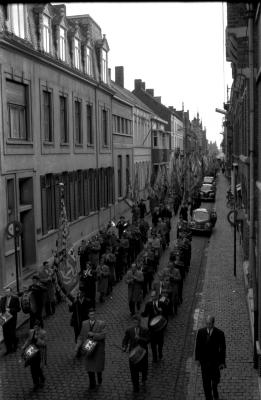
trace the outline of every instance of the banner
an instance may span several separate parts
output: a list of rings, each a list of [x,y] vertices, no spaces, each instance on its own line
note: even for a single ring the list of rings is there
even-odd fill
[[[71,242],[70,238],[69,227],[63,194],[63,187],[61,193],[60,211],[59,226],[56,255],[58,259],[58,269],[57,273],[58,277],[58,282],[61,288],[64,293],[69,294],[77,288],[79,279],[78,275],[79,271],[79,261]]]

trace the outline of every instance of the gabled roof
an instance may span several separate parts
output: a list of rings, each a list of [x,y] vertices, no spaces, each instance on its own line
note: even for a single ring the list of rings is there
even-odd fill
[[[145,104],[134,94],[130,91],[118,85],[113,81],[111,79],[111,85],[119,97],[128,102],[132,105],[143,110],[152,115],[152,117],[163,123],[167,124],[167,121],[166,121],[162,119],[152,110]]]

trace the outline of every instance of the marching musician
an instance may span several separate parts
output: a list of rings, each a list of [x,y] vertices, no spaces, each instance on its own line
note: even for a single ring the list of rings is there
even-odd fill
[[[77,341],[77,339],[81,330],[82,324],[83,321],[88,319],[89,310],[91,307],[91,303],[90,299],[86,297],[84,292],[80,290],[79,290],[77,294],[77,297],[71,301],[67,296],[66,298],[69,308],[69,310],[72,314],[70,322],[70,325],[74,328],[75,340],[75,344]]]
[[[79,274],[79,289],[84,292],[85,296],[90,299],[92,308],[95,308],[96,298],[96,280],[97,276],[96,269],[95,265],[89,262],[88,262],[85,267]]]
[[[132,316],[135,314],[136,310],[139,311],[141,306],[143,291],[143,286],[144,276],[140,266],[133,263],[130,268],[127,272],[125,279],[125,282],[128,286],[128,297],[129,309]]]
[[[2,314],[9,313],[12,317],[7,321],[6,321],[2,327],[3,332],[3,336],[6,349],[5,355],[17,350],[17,344],[18,340],[16,336],[17,313],[21,310],[19,299],[13,292],[11,287],[7,287],[3,296],[0,301],[0,311]]]
[[[158,358],[161,360],[163,356],[164,334],[164,329],[162,329],[155,331],[151,328],[151,322],[154,317],[161,315],[165,318],[167,314],[166,307],[164,303],[159,300],[159,297],[156,291],[151,291],[151,300],[146,303],[144,311],[141,313],[142,317],[148,317],[148,325],[150,330],[151,346],[153,361],[155,364],[158,360]]]
[[[41,328],[41,321],[37,320],[34,323],[33,329],[30,329],[28,337],[22,348],[23,352],[30,344],[34,344],[40,351],[31,359],[30,364],[31,374],[34,385],[33,389],[36,390],[44,386],[45,378],[43,374],[43,369],[42,371],[43,366],[47,364],[47,356],[46,335],[46,331]]]
[[[127,226],[127,222],[126,224],[125,217],[123,216],[121,216],[119,221],[116,226],[116,227],[118,230],[118,235],[120,239],[121,239],[123,232],[126,228]]]
[[[42,314],[43,310],[44,300],[45,293],[47,290],[46,286],[42,284],[40,280],[39,275],[33,275],[32,279],[32,283],[29,287],[30,292],[31,290],[30,305],[30,328],[32,329],[34,326],[36,320],[40,321],[42,329],[43,327],[43,319]]]
[[[94,340],[96,342],[96,346],[93,353],[91,356],[85,355],[85,366],[89,376],[89,389],[91,390],[96,388],[96,379],[95,374],[97,374],[97,380],[99,385],[102,384],[102,373],[104,369],[105,361],[105,345],[106,325],[104,321],[96,319],[95,310],[90,308],[89,313],[89,319],[83,322],[81,331],[78,338],[75,350],[76,355],[78,355],[83,343],[89,338]]]
[[[122,348],[124,352],[129,351],[130,354],[135,348],[137,351],[137,355],[138,357],[137,362],[129,357],[129,365],[133,387],[133,392],[139,392],[139,374],[141,371],[142,377],[142,382],[143,386],[146,383],[148,371],[148,350],[149,334],[149,330],[145,328],[141,327],[141,316],[137,313],[133,318],[133,325],[125,331],[125,335],[122,342]],[[145,352],[144,355],[139,356],[138,352],[144,348]],[[137,348],[139,345],[142,349]]]

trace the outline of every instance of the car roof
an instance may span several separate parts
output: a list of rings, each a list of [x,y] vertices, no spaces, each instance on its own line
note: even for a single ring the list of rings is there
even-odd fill
[[[200,212],[205,212],[209,213],[209,210],[205,208],[196,208],[198,209],[194,209],[193,212],[199,211]]]
[[[204,180],[205,178],[209,178],[214,179],[214,176],[204,176]]]

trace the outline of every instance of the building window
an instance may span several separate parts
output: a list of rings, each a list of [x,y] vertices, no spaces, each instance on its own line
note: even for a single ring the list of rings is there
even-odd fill
[[[20,83],[15,82],[7,80],[6,83],[7,110],[8,114],[8,136],[10,139],[27,140],[29,139],[28,131],[27,126],[28,118],[27,114],[28,110],[27,101],[27,86]]]
[[[107,112],[106,110],[102,110],[102,134],[103,142],[104,146],[108,146],[108,123]]]
[[[86,107],[87,119],[87,144],[91,146],[93,146],[94,145],[93,134],[92,114],[92,106],[88,104]]]
[[[7,186],[7,213],[8,213],[7,217],[7,221],[8,223],[16,219],[15,216],[15,182],[13,178],[6,180]]]
[[[88,47],[86,47],[86,73],[91,76],[92,74],[92,64],[91,49]]]
[[[51,99],[51,93],[47,91],[43,91],[43,120],[44,136],[44,140],[47,142],[52,142],[53,140],[52,122],[52,118]]]
[[[60,27],[59,45],[59,58],[63,61],[67,60],[66,59],[65,47],[66,37],[66,32],[64,28]]]
[[[123,156],[119,155],[117,160],[118,162],[117,168],[118,170],[118,197],[121,197],[122,195],[122,157]]]
[[[74,102],[74,107],[75,125],[75,139],[77,144],[82,144],[82,137],[81,120],[81,102],[77,101]]]
[[[121,131],[120,124],[121,118],[119,117],[117,117],[117,132],[120,133]]]
[[[63,143],[65,144],[69,142],[68,134],[67,119],[67,98],[63,96],[60,96],[60,133],[61,143]]]
[[[107,52],[103,49],[102,48],[102,52],[101,67],[101,78],[104,83],[107,83]]]
[[[20,36],[19,37],[24,39],[25,37],[25,17],[24,12],[25,12],[23,4],[13,4],[11,5],[10,6],[11,24],[12,30],[16,36]]]
[[[153,147],[158,147],[158,138],[157,131],[154,131],[153,134]]]
[[[74,40],[74,55],[75,67],[78,69],[80,69],[80,40],[76,38]]]
[[[49,53],[50,51],[50,36],[51,38],[50,31],[50,19],[48,16],[44,15],[43,16],[43,48],[45,52]]]

